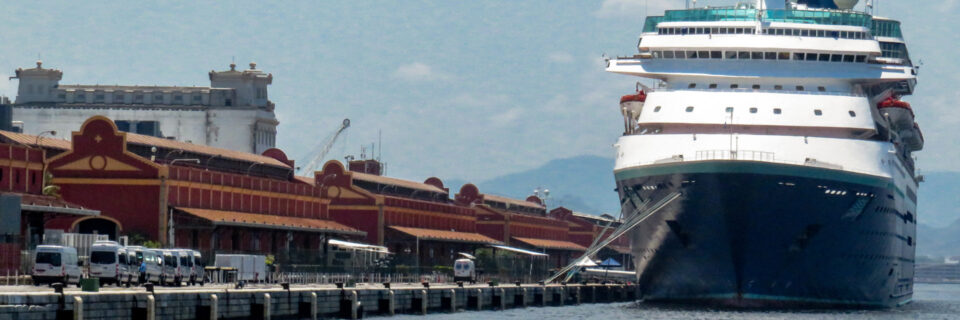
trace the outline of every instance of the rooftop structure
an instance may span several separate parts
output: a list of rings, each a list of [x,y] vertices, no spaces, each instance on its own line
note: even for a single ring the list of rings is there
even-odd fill
[[[233,63],[228,71],[209,71],[210,87],[60,84],[64,73],[58,69],[44,68],[41,61],[37,61],[36,68],[17,68],[15,79],[19,80],[18,92],[14,106],[13,119],[23,123],[23,132],[36,135],[48,131],[69,132],[89,117],[101,115],[114,119],[120,131],[136,133],[185,142],[259,154],[274,146],[278,122],[274,114],[275,104],[268,99],[267,86],[272,83],[273,76],[257,69],[255,63],[251,63],[248,70],[237,70]]]

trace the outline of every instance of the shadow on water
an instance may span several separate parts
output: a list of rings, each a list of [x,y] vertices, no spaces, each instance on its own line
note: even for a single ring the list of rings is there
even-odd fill
[[[436,314],[428,316],[399,316],[394,318],[407,319],[427,319],[431,320],[448,319],[466,320],[475,319],[562,319],[566,320],[579,319],[599,319],[608,320],[631,319],[745,319],[749,320],[826,319],[848,320],[871,319],[960,319],[960,285],[915,284],[914,302],[898,308],[866,310],[836,309],[800,309],[780,310],[738,309],[707,307],[692,305],[637,303],[587,304],[576,306],[516,309],[501,311],[467,312]]]

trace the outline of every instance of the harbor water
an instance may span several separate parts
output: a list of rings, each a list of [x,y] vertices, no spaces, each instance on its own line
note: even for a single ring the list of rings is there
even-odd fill
[[[810,310],[794,311],[772,310],[728,310],[629,303],[605,304],[587,304],[576,306],[541,308],[512,309],[507,311],[467,312],[452,314],[437,314],[426,316],[407,315],[393,317],[405,320],[424,319],[434,320],[505,319],[600,319],[608,320],[623,319],[761,319],[844,319],[960,319],[960,284],[928,284],[916,283],[913,302],[900,308],[877,310]]]

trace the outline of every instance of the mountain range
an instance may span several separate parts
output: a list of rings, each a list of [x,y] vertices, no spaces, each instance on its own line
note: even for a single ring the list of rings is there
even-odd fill
[[[533,194],[533,189],[550,189],[550,195],[547,201],[549,207],[563,206],[575,211],[599,215],[603,213],[619,216],[619,198],[614,190],[615,186],[612,171],[614,162],[612,158],[586,155],[552,160],[537,168],[514,173],[475,183],[482,192],[522,199]],[[960,255],[960,200],[957,196],[960,192],[960,172],[938,171],[924,174],[924,182],[920,185],[917,214],[919,222],[917,240],[917,255],[922,256],[945,256]],[[465,181],[451,180],[445,184],[452,188],[451,193],[456,193]]]

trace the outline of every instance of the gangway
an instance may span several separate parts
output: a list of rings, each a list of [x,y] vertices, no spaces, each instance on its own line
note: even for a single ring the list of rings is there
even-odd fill
[[[681,192],[673,192],[660,200],[650,207],[642,206],[638,208],[618,227],[605,239],[589,247],[581,257],[574,259],[572,263],[561,269],[557,273],[544,281],[547,282],[553,282],[569,272],[571,276],[576,273],[575,269],[578,263],[583,259],[587,259],[597,253],[623,235],[637,226],[643,221],[665,207],[681,196]]]

